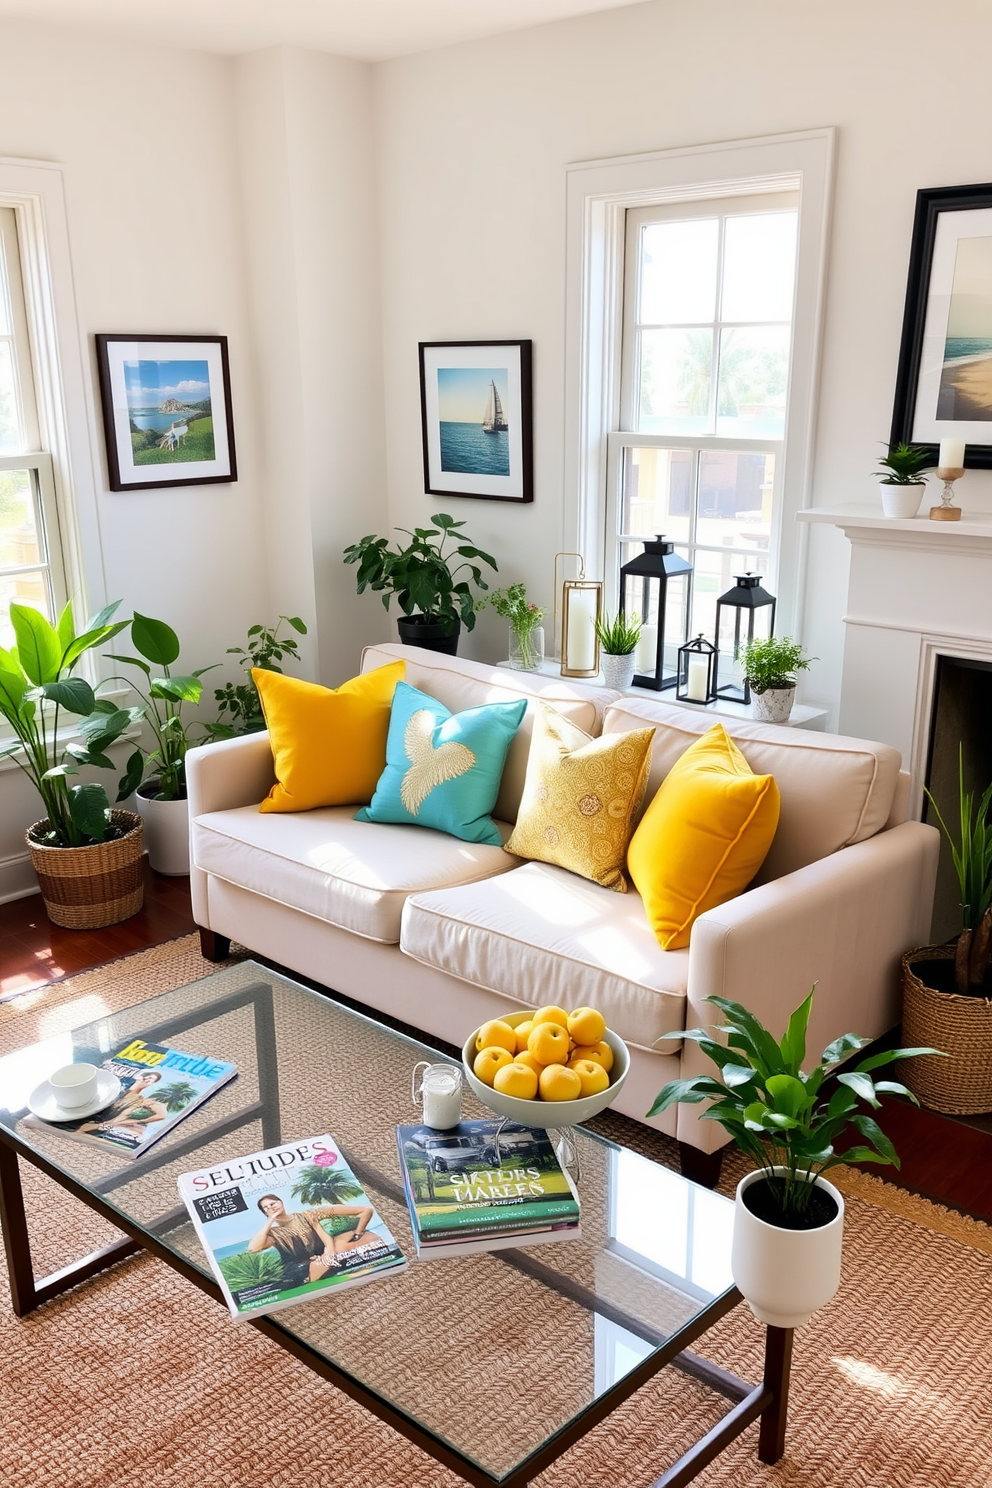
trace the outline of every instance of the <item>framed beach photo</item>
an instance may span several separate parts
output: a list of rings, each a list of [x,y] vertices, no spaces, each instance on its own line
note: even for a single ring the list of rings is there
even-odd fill
[[[425,489],[429,493],[525,503],[533,501],[531,385],[531,341],[509,341],[419,343]]]
[[[891,439],[931,447],[935,463],[939,441],[947,437],[965,440],[965,467],[992,468],[992,183],[972,186],[927,189],[918,191]]]
[[[234,482],[237,478],[227,341],[224,336],[98,334],[96,340],[110,485],[115,491]]]

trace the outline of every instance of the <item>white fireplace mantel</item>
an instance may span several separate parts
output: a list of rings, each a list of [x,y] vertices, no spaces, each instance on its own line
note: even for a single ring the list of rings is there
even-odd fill
[[[906,549],[928,548],[932,551],[958,551],[966,548],[992,550],[992,513],[963,513],[961,520],[954,522],[932,521],[927,514],[929,507],[929,497],[924,497],[924,514],[911,519],[886,518],[874,507],[867,505],[852,505],[833,508],[809,508],[798,512],[797,517],[800,522],[827,524],[840,527],[853,542]]]

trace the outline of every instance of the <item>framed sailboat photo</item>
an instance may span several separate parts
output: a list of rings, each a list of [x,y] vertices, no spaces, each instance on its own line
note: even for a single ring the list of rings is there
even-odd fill
[[[531,341],[511,341],[419,343],[425,485],[428,493],[527,503],[533,501]]]

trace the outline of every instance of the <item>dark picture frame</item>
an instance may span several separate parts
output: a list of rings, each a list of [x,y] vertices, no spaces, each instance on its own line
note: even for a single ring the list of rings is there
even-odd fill
[[[526,340],[419,342],[421,408],[425,489],[427,493],[525,504],[533,501],[532,408],[532,341]]]
[[[103,332],[95,336],[110,488],[117,491],[236,482],[237,472],[227,337],[211,335],[152,335]]]
[[[890,443],[903,441],[928,448],[936,465],[940,438],[964,439],[966,468],[992,468],[992,183],[965,186],[922,189],[917,194],[901,345],[898,365]]]

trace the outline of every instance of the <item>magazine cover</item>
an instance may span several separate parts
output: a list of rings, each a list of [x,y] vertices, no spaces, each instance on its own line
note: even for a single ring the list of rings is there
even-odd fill
[[[272,1148],[178,1177],[178,1185],[206,1255],[235,1320],[259,1316],[342,1287],[363,1283],[406,1267],[406,1260],[330,1135]]]
[[[164,1045],[146,1043],[142,1038],[133,1038],[114,1053],[100,1060],[98,1052],[89,1056],[119,1078],[122,1091],[108,1108],[85,1119],[51,1122],[33,1116],[30,1120],[68,1137],[118,1151],[136,1159],[237,1073],[236,1064],[182,1052]]]
[[[397,1136],[401,1166],[414,1228],[423,1242],[442,1239],[533,1230],[578,1223],[580,1203],[568,1174],[563,1170],[545,1130],[494,1121],[469,1121],[442,1132],[426,1126],[399,1126]],[[499,1129],[499,1153],[494,1146]]]

